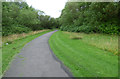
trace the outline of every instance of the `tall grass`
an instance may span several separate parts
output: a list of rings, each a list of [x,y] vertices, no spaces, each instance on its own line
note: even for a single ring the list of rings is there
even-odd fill
[[[3,36],[2,39],[2,43],[10,43],[15,40],[18,39],[23,38],[27,36],[36,34],[41,32],[48,31],[46,30],[40,30],[36,31],[32,31],[28,33],[17,34],[13,34],[8,36]]]
[[[92,34],[78,33],[69,32],[65,32],[63,33],[69,34],[71,40],[71,38],[77,38],[79,39],[80,37],[82,41],[89,44],[101,49],[114,53],[116,56],[118,53],[118,36],[117,35],[113,35],[101,34]]]

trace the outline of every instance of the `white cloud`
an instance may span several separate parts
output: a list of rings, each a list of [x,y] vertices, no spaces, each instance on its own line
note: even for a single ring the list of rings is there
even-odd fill
[[[32,4],[32,8],[33,7],[36,9],[38,9],[45,12],[46,15],[50,15],[52,17],[56,18],[60,16],[61,12],[64,7],[66,2],[68,1],[66,0],[26,0],[26,1],[30,7]]]

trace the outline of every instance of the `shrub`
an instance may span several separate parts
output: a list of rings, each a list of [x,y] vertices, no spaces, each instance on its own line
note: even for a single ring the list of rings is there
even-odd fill
[[[100,32],[108,34],[119,34],[118,28],[119,29],[118,25],[109,23],[103,23],[105,24],[101,24],[99,27]]]
[[[29,33],[27,32],[31,31],[31,29],[27,27],[20,25],[13,25],[9,27],[5,27],[4,25],[2,32],[3,37],[4,36],[7,36],[11,34],[14,34],[19,33],[17,34],[24,33]]]
[[[85,25],[79,26],[71,25],[67,26],[69,25],[65,26],[61,26],[60,29],[63,31],[74,32],[78,32],[91,33],[99,33],[112,34],[119,34],[120,35],[119,31],[120,27],[117,26],[119,25],[108,23],[110,22],[106,23],[108,22],[101,24],[99,26]]]

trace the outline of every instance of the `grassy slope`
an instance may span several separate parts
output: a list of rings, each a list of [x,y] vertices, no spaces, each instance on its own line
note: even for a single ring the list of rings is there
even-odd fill
[[[117,73],[118,69],[118,57],[113,54],[113,53],[102,50],[96,47],[86,43],[81,40],[83,39],[79,40],[74,40],[69,38],[69,35],[60,31],[59,31],[55,33],[51,36],[51,37],[49,41],[51,48],[56,55],[70,70],[73,74],[74,76],[79,77],[115,77],[119,75]]]
[[[30,35],[26,37],[19,39],[16,40],[11,43],[13,44],[5,45],[3,46],[2,51],[2,63],[3,61],[2,66],[3,64],[2,68],[2,72],[4,72],[13,58],[16,54],[20,52],[20,51],[24,46],[25,44],[38,37],[46,33],[52,31],[50,30],[42,32],[41,32],[34,35]]]

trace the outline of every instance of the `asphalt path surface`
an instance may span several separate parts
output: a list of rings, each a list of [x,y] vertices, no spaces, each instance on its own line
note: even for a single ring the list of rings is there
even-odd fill
[[[65,68],[62,68],[61,63],[57,61],[56,60],[52,54],[51,50],[48,43],[49,37],[55,32],[57,31],[53,31],[48,33],[47,33],[33,40],[24,46],[24,47],[21,51],[14,59],[10,65],[9,69],[6,72],[4,76],[5,77],[69,77],[69,75],[65,70]]]

